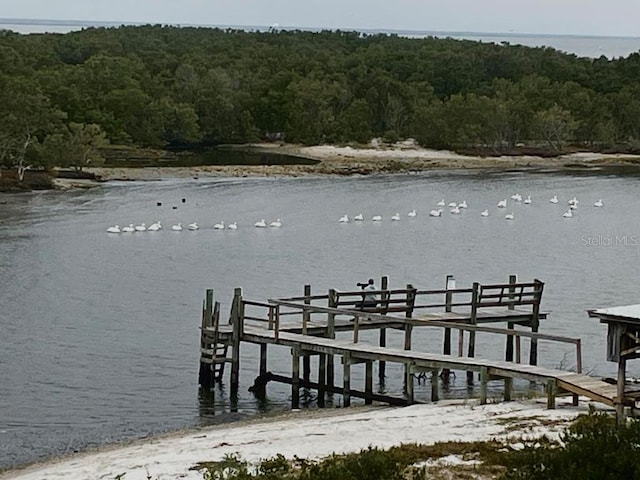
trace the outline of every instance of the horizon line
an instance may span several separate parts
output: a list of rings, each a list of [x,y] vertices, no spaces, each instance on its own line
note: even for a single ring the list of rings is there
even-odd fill
[[[460,36],[465,35],[482,36],[535,37],[599,38],[618,38],[625,39],[640,38],[640,36],[624,35],[608,35],[586,34],[509,32],[492,32],[449,30],[421,30],[390,28],[390,29],[342,27],[333,28],[325,27],[314,27],[288,26],[276,24],[270,25],[222,25],[186,23],[150,22],[120,21],[55,19],[29,18],[8,18],[0,17],[0,25],[8,24],[23,25],[54,26],[75,26],[79,27],[88,26],[108,27],[131,26],[160,25],[164,26],[204,28],[263,29],[315,31],[322,31],[326,30],[333,31],[372,33],[408,34],[431,35],[435,36],[448,35]]]

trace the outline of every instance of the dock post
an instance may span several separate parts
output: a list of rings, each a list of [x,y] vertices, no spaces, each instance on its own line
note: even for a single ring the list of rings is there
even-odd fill
[[[326,365],[326,383],[330,388],[334,386],[335,382],[335,376],[334,371],[335,367],[334,362],[334,356],[330,354],[327,354]],[[327,337],[333,339],[335,338],[335,313],[327,313]],[[338,298],[336,289],[330,289],[328,295],[328,304],[329,308],[337,308]]]
[[[384,385],[386,362],[381,359],[378,363],[378,376],[380,385]],[[379,335],[379,347],[386,347],[386,328],[380,328]],[[385,291],[388,290],[388,276],[382,276],[381,281],[381,290]],[[387,292],[383,292],[381,296],[382,305],[388,305],[389,294]]]
[[[439,399],[439,378],[438,369],[434,369],[431,373],[431,401],[436,403]]]
[[[477,308],[479,288],[479,283],[474,281],[472,289],[472,300],[470,322],[471,325],[477,325]],[[468,356],[470,358],[475,358],[475,331],[469,331]],[[468,370],[467,375],[467,383],[472,385],[473,381],[473,372]]]
[[[509,377],[505,377],[504,380],[504,401],[511,401],[512,399],[513,382],[513,378]]]
[[[452,312],[452,292],[448,291],[455,289],[455,279],[453,275],[447,275],[445,283],[445,312]],[[444,330],[443,349],[443,354],[447,355],[451,355],[451,328],[445,326]],[[442,369],[442,375],[443,381],[448,384],[449,381],[450,373],[450,369]]]
[[[233,329],[232,334],[232,363],[231,368],[230,391],[231,397],[237,397],[239,386],[240,356],[240,346],[242,331],[243,315],[244,315],[242,299],[242,289],[237,287],[234,291],[234,297],[232,305],[231,320]]]
[[[325,407],[326,381],[326,373],[327,359],[327,355],[323,353],[319,353],[318,370],[318,390],[317,399],[318,407]]]
[[[310,355],[306,354],[303,357],[303,378],[305,382],[309,383],[310,379],[310,374],[311,368],[310,359],[311,361]],[[303,317],[302,334],[305,335],[307,334],[308,322],[310,319],[310,312],[307,310],[303,310]],[[311,302],[311,285],[304,285],[304,303],[309,306]]]
[[[540,302],[544,283],[535,278],[534,282],[538,291],[537,300],[534,304],[532,308],[532,312],[531,329],[532,333],[537,333],[539,330],[539,322]],[[537,338],[532,338],[531,341],[530,358],[529,365],[537,365],[537,350],[538,342]]]
[[[511,335],[507,335],[506,341],[505,354],[505,361],[509,362],[513,362],[514,348],[514,337]],[[515,285],[517,281],[517,275],[509,275],[509,284],[511,285],[509,288],[509,300],[513,301],[515,294]],[[513,322],[507,322],[507,328],[512,330],[515,328]],[[512,302],[508,304],[508,310],[514,310],[515,307]]]
[[[618,361],[617,384],[617,397],[615,400],[616,416],[616,420],[618,425],[622,425],[625,423],[624,406],[625,381],[626,379],[626,360],[621,353]],[[620,347],[623,347],[622,338]]]
[[[350,354],[346,351],[343,356],[343,407],[350,407],[350,391],[351,383],[350,378],[351,368]]]
[[[480,372],[480,404],[483,405],[487,403],[487,389],[489,377],[487,367],[481,367]]]
[[[556,409],[556,396],[557,390],[556,379],[552,378],[547,380],[546,388],[547,392],[547,409]]]
[[[300,380],[299,373],[300,361],[300,346],[295,346],[291,348],[292,360],[292,390],[291,395],[292,409],[299,409],[299,388]]]
[[[415,301],[415,290],[411,284],[407,284],[406,289],[406,304],[411,307],[406,310],[406,318],[410,319],[412,315],[412,307]],[[412,332],[413,326],[410,322],[405,323],[404,350],[411,350],[412,346]],[[409,364],[405,364],[405,382],[404,388],[407,393],[409,388],[408,381],[409,379],[413,380]],[[413,384],[409,387],[413,389]],[[412,391],[410,395],[414,395]]]
[[[407,400],[409,404],[414,404],[414,371],[415,363],[411,362],[409,363],[405,363],[405,391]]]
[[[268,343],[260,343],[260,357],[259,374],[259,378],[264,379],[266,378],[267,370],[267,351]],[[258,396],[263,397],[266,395],[266,382],[261,384],[262,388],[257,392]]]
[[[365,405],[370,405],[374,402],[372,400],[373,388],[373,360],[367,360],[365,364]]]
[[[202,361],[204,353],[204,350],[212,348],[215,353],[215,345],[212,345],[206,341],[205,329],[212,326],[213,304],[213,290],[207,288],[203,305],[201,328],[201,340],[200,344],[201,350],[200,354],[199,385],[205,388],[210,388],[212,384],[213,365]]]

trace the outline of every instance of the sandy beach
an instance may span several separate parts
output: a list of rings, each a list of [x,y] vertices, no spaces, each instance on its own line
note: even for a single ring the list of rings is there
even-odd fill
[[[431,170],[481,169],[504,170],[517,169],[528,170],[556,170],[599,169],[605,167],[623,167],[634,168],[640,166],[640,155],[585,153],[577,153],[549,158],[533,156],[508,156],[486,157],[461,155],[454,152],[419,148],[410,143],[381,148],[357,148],[327,145],[315,146],[304,146],[289,144],[251,144],[244,147],[259,152],[291,155],[319,162],[311,165],[263,165],[259,166],[241,165],[182,167],[104,168],[93,168],[85,169],[104,181],[115,180],[143,180],[150,181],[174,178],[273,176],[340,175],[362,175],[417,172]],[[58,183],[61,188],[68,186],[80,187],[91,185],[85,181],[59,179]]]
[[[576,407],[572,406],[570,398],[559,399],[557,410],[546,410],[546,399],[535,399],[479,405],[474,401],[442,401],[436,404],[426,404],[403,407],[355,407],[339,409],[293,411],[280,416],[258,419],[238,424],[229,424],[146,439],[123,446],[108,446],[96,451],[77,454],[45,463],[6,472],[0,475],[0,480],[17,479],[23,480],[62,479],[69,480],[114,479],[123,474],[127,480],[202,479],[202,472],[192,469],[197,463],[220,460],[227,454],[239,454],[245,461],[254,462],[281,454],[290,459],[294,457],[320,459],[334,453],[357,452],[370,446],[387,448],[404,443],[432,444],[445,441],[464,442],[498,440],[513,448],[522,448],[521,439],[536,439],[544,435],[554,438],[577,416],[588,412],[589,404],[584,400]],[[464,463],[462,459],[448,456],[433,463],[440,469]]]

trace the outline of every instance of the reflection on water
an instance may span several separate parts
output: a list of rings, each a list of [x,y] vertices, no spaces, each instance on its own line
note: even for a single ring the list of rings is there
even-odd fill
[[[226,322],[234,287],[242,286],[245,298],[259,300],[303,293],[303,284],[311,284],[314,293],[332,288],[350,290],[362,279],[389,275],[391,287],[443,288],[446,275],[455,274],[458,286],[506,281],[511,273],[523,281],[538,278],[546,283],[542,307],[550,316],[542,325],[542,332],[583,338],[584,371],[612,376],[616,366],[605,361],[605,328],[585,315],[588,308],[637,303],[637,272],[640,265],[640,248],[631,242],[597,242],[590,239],[640,238],[636,212],[640,209],[638,176],[601,174],[554,174],[441,172],[412,175],[337,178],[248,178],[109,183],[88,191],[44,192],[4,196],[0,211],[0,332],[0,468],[46,456],[175,429],[233,420],[289,407],[290,386],[270,383],[263,401],[247,391],[259,371],[259,347],[243,344],[239,395],[232,403],[225,383],[206,395],[198,390],[199,330],[204,289],[213,288]],[[573,353],[570,346],[540,342],[539,364],[550,367],[562,366]],[[288,376],[291,368],[290,351],[284,347],[269,346],[269,372]],[[160,232],[108,235],[107,226],[159,221],[166,227]],[[427,215],[440,199],[469,203],[463,214],[432,218]],[[441,350],[441,331],[414,331],[414,347],[426,351]],[[477,355],[500,358],[505,346],[500,338],[478,335]],[[402,395],[402,368],[388,364],[383,391]],[[383,221],[339,224],[337,219],[344,214],[383,215]],[[507,210],[495,208],[498,201],[516,193],[532,196],[533,204],[511,203]],[[466,375],[457,375],[444,395],[466,396]],[[281,229],[256,229],[252,225],[261,218],[283,220]],[[567,200],[575,195],[581,202],[572,219],[562,219]],[[202,227],[197,231],[172,232],[167,226],[195,222]],[[364,385],[364,365],[353,366],[352,386]],[[388,332],[388,346],[402,348],[403,332]],[[237,231],[212,229],[218,221],[239,222]],[[430,384],[416,385],[416,399],[429,399]],[[362,332],[361,341],[377,343],[377,333]],[[562,202],[555,206],[547,200],[556,194]],[[506,210],[514,213],[515,221],[504,221]],[[390,215],[399,212],[402,220],[391,223]],[[315,391],[305,398],[313,408]],[[333,405],[340,406],[342,398],[334,394]],[[414,219],[406,215],[413,208],[419,213]],[[591,207],[601,197],[605,207]],[[638,376],[631,361],[629,374]],[[487,207],[490,217],[479,215]]]

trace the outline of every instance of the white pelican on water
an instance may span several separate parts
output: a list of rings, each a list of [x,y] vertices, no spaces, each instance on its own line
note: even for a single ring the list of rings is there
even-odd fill
[[[514,216],[513,211],[512,213],[505,215],[505,219],[508,220],[513,220],[514,218]]]
[[[188,230],[198,230],[199,228],[198,224],[195,222],[192,223],[188,225]]]
[[[549,200],[550,202],[551,203],[557,204],[558,203],[558,199],[557,195],[555,195]]]
[[[133,224],[129,224],[129,226],[122,227],[121,231],[126,233],[130,233],[135,231],[135,228]]]
[[[162,222],[158,221],[152,224],[148,227],[147,228],[148,231],[158,231],[162,228],[161,223]]]
[[[442,213],[442,209],[437,209],[439,210],[431,210],[429,214],[430,216],[435,217],[440,217]]]
[[[572,218],[573,216],[572,210],[570,209],[563,213],[563,217],[566,218]]]
[[[489,211],[485,209],[485,210],[482,211],[480,215],[483,217],[488,217],[489,215]]]
[[[530,195],[526,197],[523,202],[524,204],[528,204],[527,205],[532,203],[531,197]]]
[[[279,217],[277,220],[273,221],[270,223],[270,227],[278,228],[282,226],[282,223]]]
[[[455,202],[450,202],[448,205],[448,207],[453,208],[453,207],[457,207],[459,205]]]
[[[437,206],[445,206],[445,200],[443,199],[437,203]]]
[[[231,222],[233,223],[228,224],[227,229],[236,230],[237,230],[238,227],[236,222]]]
[[[518,193],[516,193],[512,195],[511,194],[510,198],[515,201],[519,202],[522,201],[522,196]]]
[[[504,200],[500,200],[497,204],[497,207],[500,208],[506,208],[507,204],[507,200],[506,199],[502,199]]]
[[[254,226],[257,228],[266,228],[267,226],[266,221],[263,219],[259,220],[261,221],[256,222]]]
[[[115,225],[108,228],[107,227],[107,232],[110,233],[121,233],[121,229],[120,229],[119,225]]]
[[[141,223],[140,225],[137,225],[134,227],[136,232],[142,232],[147,230],[146,225],[145,223]]]
[[[460,208],[468,208],[468,206],[466,202],[466,200],[464,200],[459,204],[457,205],[459,209]]]
[[[364,214],[361,213],[357,214],[354,218],[355,221],[363,221],[364,219],[363,215]]]
[[[408,212],[408,216],[411,217],[416,217],[417,215],[417,213],[415,209],[411,210],[413,211]]]
[[[594,207],[603,207],[604,205],[602,200],[600,199],[598,200],[594,203]]]
[[[454,214],[460,214],[461,212],[460,208],[457,205],[449,211],[451,212],[449,213]]]
[[[339,218],[338,222],[341,223],[348,223],[349,221],[348,215],[346,214],[345,214]]]
[[[213,228],[217,230],[221,230],[225,229],[225,226],[224,221],[219,222],[221,223],[214,224]]]
[[[181,223],[177,223],[179,224],[172,225],[172,227],[171,227],[173,231],[182,231],[183,229]]]
[[[400,219],[400,215],[399,213],[395,213],[391,218],[392,221],[399,221]]]
[[[382,220],[382,216],[378,215],[375,215],[372,217],[372,221],[377,222],[383,221]]]

